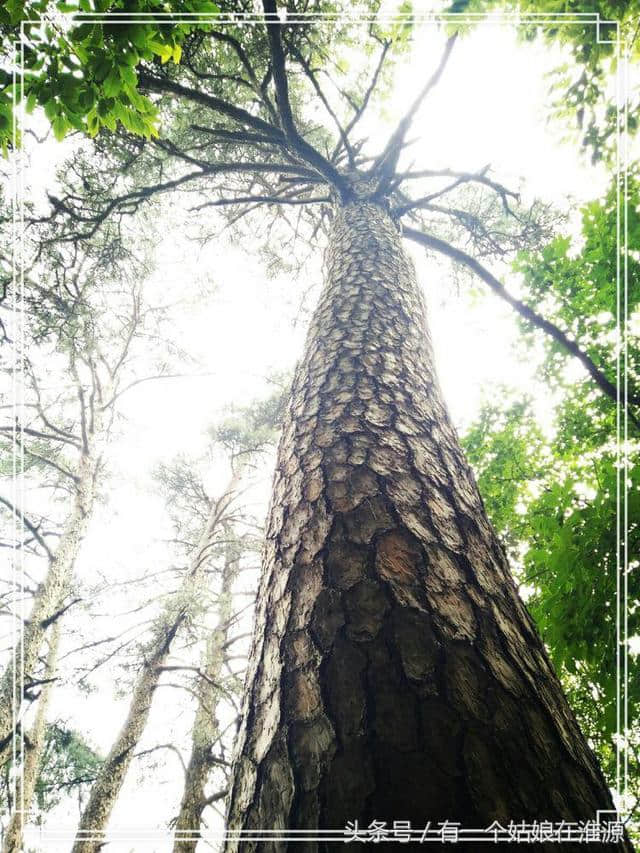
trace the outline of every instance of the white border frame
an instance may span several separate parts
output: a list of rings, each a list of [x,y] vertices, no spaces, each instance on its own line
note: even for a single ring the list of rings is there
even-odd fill
[[[521,25],[527,23],[596,24],[596,43],[615,44],[616,70],[616,217],[617,243],[616,286],[617,311],[616,404],[616,494],[617,504],[616,527],[616,787],[623,804],[628,798],[628,605],[628,357],[627,338],[628,304],[628,126],[629,68],[628,50],[621,38],[619,21],[602,20],[599,13],[470,13],[386,13],[373,16],[348,13],[299,13],[288,18],[284,9],[280,19],[295,23],[310,21],[397,22],[410,21],[421,25],[448,22]],[[25,126],[24,78],[21,73],[18,99],[15,84],[13,88],[13,132],[14,152],[13,175],[13,312],[16,318],[12,354],[13,424],[22,423],[23,405],[23,363],[25,348],[24,327],[24,169],[17,146],[18,125]],[[106,13],[77,13],[73,17],[87,23],[114,22],[127,24],[159,20],[179,23],[264,24],[264,17],[259,13]],[[315,830],[315,837],[304,830],[282,832],[266,830],[208,833],[198,830],[179,832],[179,838],[208,840],[239,839],[297,841],[322,840],[345,841],[345,830]],[[168,833],[131,827],[129,831],[108,830],[82,834],[83,839],[111,842],[168,840]],[[15,668],[17,642],[22,648],[24,639],[25,599],[22,593],[20,609],[20,631],[13,622],[13,719],[16,726],[24,683],[24,671],[18,680]],[[12,496],[16,507],[24,506],[24,451],[19,440],[19,452],[14,449],[12,473]],[[496,843],[514,841],[509,837],[499,838],[492,829],[462,829],[460,840]],[[15,801],[18,779],[24,772],[23,758],[24,731],[14,739],[12,753],[14,768],[13,788]],[[25,831],[25,835],[51,841],[73,840],[78,834],[75,830]],[[24,554],[16,546],[12,563],[12,582],[24,594]],[[25,20],[20,24],[20,40],[14,44],[12,82],[16,84],[16,66],[24,70]],[[600,27],[615,27],[615,38],[606,38]],[[14,542],[18,539],[19,520],[13,513]],[[442,843],[442,836],[437,834],[422,841]],[[31,23],[45,22],[47,17],[27,21]],[[575,835],[561,840],[578,840]],[[598,811],[596,821],[605,813]],[[621,179],[623,207],[621,214]],[[25,812],[23,800],[19,811]]]

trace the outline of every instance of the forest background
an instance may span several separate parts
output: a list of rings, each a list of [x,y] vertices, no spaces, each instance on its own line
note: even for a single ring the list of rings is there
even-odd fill
[[[78,478],[69,477],[77,437],[95,436],[96,495],[63,605],[56,613],[55,673],[41,651],[41,675],[27,686],[23,732],[37,725],[38,708],[46,710],[29,843],[66,850],[93,784],[128,711],[132,687],[156,634],[176,618],[189,623],[162,663],[160,686],[108,826],[126,850],[134,826],[160,849],[179,813],[197,709],[205,700],[216,704],[215,758],[208,768],[205,827],[219,829],[258,572],[261,528],[266,511],[280,407],[321,282],[322,227],[314,234],[295,209],[263,207],[243,218],[240,205],[200,210],[208,203],[200,188],[142,194],[72,242],[66,233],[83,221],[65,198],[81,187],[95,210],[121,191],[111,177],[120,169],[132,187],[148,186],[148,175],[136,162],[140,147],[156,145],[153,127],[164,119],[151,100],[117,106],[128,82],[124,64],[101,75],[103,101],[82,109],[63,70],[52,79],[51,63],[64,56],[55,17],[71,15],[74,4],[13,4],[2,10],[5,60],[2,124],[7,170],[16,165],[26,221],[24,296],[4,251],[3,329],[5,352],[16,351],[18,371],[8,368],[3,413],[3,544],[19,558],[2,595],[6,659],[60,536]],[[545,332],[521,317],[460,266],[411,248],[428,303],[440,380],[493,522],[509,552],[522,594],[535,617],[573,705],[625,810],[633,814],[638,796],[637,655],[638,482],[632,454],[637,450],[638,235],[638,207],[633,108],[636,96],[637,8],[632,3],[594,9],[621,22],[627,66],[611,43],[597,41],[594,24],[519,26],[498,16],[465,25],[444,74],[410,128],[418,141],[401,154],[409,170],[414,159],[444,173],[438,190],[462,193],[471,213],[460,214],[455,196],[439,234],[471,251],[518,297],[574,337],[620,389],[619,400],[597,390],[590,377]],[[381,17],[381,37],[395,43],[360,126],[363,136],[386,139],[415,96],[413,81],[434,69],[454,19],[425,23]],[[34,57],[20,154],[12,146],[11,45],[19,19],[46,11],[56,14],[41,57]],[[160,65],[181,63],[181,32],[138,32],[138,50]],[[362,92],[357,41],[345,26],[339,52],[327,56],[347,83]],[[14,756],[4,767],[5,833],[15,809]],[[228,622],[224,659],[208,661],[208,638]],[[306,117],[320,138],[333,119],[321,105]],[[502,3],[451,6],[450,12],[509,11]],[[208,542],[197,541],[214,505],[219,511]],[[514,228],[507,208],[517,192],[520,218]],[[555,4],[530,4],[522,10],[556,13]],[[510,192],[489,199],[485,179]],[[195,603],[185,581],[195,573],[199,584]],[[621,261],[625,296],[615,290]],[[13,487],[16,464],[25,474]],[[458,168],[478,180],[459,180]]]

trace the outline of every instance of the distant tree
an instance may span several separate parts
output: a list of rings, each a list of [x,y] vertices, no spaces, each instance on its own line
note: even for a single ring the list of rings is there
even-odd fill
[[[29,295],[40,303],[33,317],[34,336],[55,334],[52,357],[62,357],[67,373],[67,384],[58,389],[58,399],[52,402],[50,392],[41,386],[42,363],[33,362],[34,352],[25,357],[24,365],[27,423],[5,423],[0,432],[8,448],[14,446],[25,455],[27,469],[43,471],[52,475],[49,485],[70,495],[69,508],[56,545],[51,547],[41,531],[43,520],[35,523],[6,497],[1,498],[3,507],[14,514],[24,525],[29,537],[46,557],[48,566],[43,582],[39,585],[23,637],[3,675],[0,696],[1,744],[4,752],[11,742],[14,673],[23,673],[27,690],[46,631],[69,608],[74,563],[94,506],[96,481],[101,464],[105,438],[113,418],[113,405],[132,341],[142,319],[139,286],[135,279],[140,272],[129,258],[131,278],[129,295],[120,305],[121,315],[113,315],[118,329],[111,340],[100,339],[97,313],[91,312],[90,293],[97,277],[104,274],[98,262],[91,271],[57,267],[54,274],[63,279],[50,285],[35,284]]]
[[[79,600],[75,568],[80,548],[98,501],[105,473],[105,453],[112,435],[120,396],[144,378],[136,375],[131,363],[143,333],[156,325],[156,313],[143,303],[142,284],[150,272],[145,253],[124,249],[118,235],[108,228],[91,243],[83,246],[82,256],[46,242],[44,234],[26,271],[22,297],[29,313],[25,336],[29,351],[18,350],[18,362],[13,369],[13,380],[25,398],[15,417],[12,404],[5,405],[0,431],[4,482],[0,502],[3,518],[14,517],[19,531],[18,541],[6,540],[2,544],[26,554],[24,579],[12,593],[8,614],[16,627],[17,641],[10,650],[0,684],[0,753],[4,763],[10,759],[15,735],[22,732],[22,720],[30,702],[38,701],[32,730],[24,732],[24,752],[17,740],[17,757],[24,759],[24,774],[18,774],[20,813],[15,810],[4,840],[6,851],[21,850],[23,822],[37,788],[40,762],[46,745],[47,716],[52,684],[58,680],[57,655],[62,621]],[[24,461],[24,474],[33,508],[22,506],[9,497],[8,478],[21,457]],[[4,305],[5,330],[12,336],[21,334],[19,322]],[[18,628],[25,597],[32,600],[29,616]],[[46,494],[49,506],[41,507]]]
[[[101,759],[87,744],[80,734],[58,721],[47,723],[44,729],[44,744],[41,749],[34,737],[38,731],[38,722],[46,715],[48,703],[39,701],[35,724],[25,736],[25,747],[27,754],[25,760],[24,779],[29,778],[29,755],[40,753],[40,759],[33,797],[32,807],[35,817],[31,819],[37,824],[68,795],[76,791],[80,800],[81,794],[94,779]],[[11,764],[5,764],[3,769],[2,796],[12,810],[13,786],[10,778]],[[15,810],[3,836],[3,844],[8,847],[14,831],[12,827],[22,823],[22,816]],[[25,790],[25,800],[29,799]]]
[[[221,447],[225,445],[231,474],[228,484],[215,497],[208,493],[196,469],[183,459],[159,469],[158,475],[178,524],[177,537],[187,547],[188,565],[182,573],[179,587],[162,605],[153,625],[150,638],[141,647],[141,661],[136,674],[127,718],[98,773],[82,815],[73,849],[74,853],[92,853],[102,844],[90,837],[104,830],[148,721],[154,695],[164,672],[184,668],[170,663],[170,654],[178,634],[188,629],[195,630],[198,614],[216,608],[218,615],[217,625],[207,642],[207,652],[195,686],[198,703],[192,738],[192,754],[186,770],[185,792],[175,829],[197,831],[207,799],[204,788],[213,764],[211,751],[217,738],[215,716],[221,679],[220,669],[225,656],[224,646],[230,639],[230,619],[233,615],[230,592],[238,567],[237,545],[234,541],[233,526],[241,510],[239,499],[242,484],[255,457],[273,441],[274,425],[269,420],[274,409],[270,402],[240,412],[241,428],[234,422],[223,424],[211,434]],[[178,834],[176,850],[193,850],[195,841],[180,841]],[[214,567],[221,551],[223,555],[221,570]]]
[[[205,651],[196,683],[197,707],[191,733],[191,753],[186,767],[183,791],[178,814],[174,823],[174,853],[187,853],[196,849],[203,814],[208,806],[225,799],[228,793],[229,763],[220,755],[223,735],[219,723],[219,707],[221,700],[229,691],[223,671],[227,650],[233,641],[230,637],[234,617],[233,586],[238,574],[241,543],[232,541],[233,532],[227,524],[224,563],[221,574],[218,595],[218,623],[207,639]],[[215,768],[223,768],[226,785],[209,794],[206,789]],[[241,689],[237,689],[237,699],[241,698]]]
[[[21,772],[18,776],[13,814],[2,839],[2,853],[19,853],[23,845],[22,835],[25,822],[25,815],[31,804],[36,787],[42,761],[46,735],[46,718],[57,665],[57,652],[59,640],[59,623],[55,623],[50,633],[45,666],[42,679],[43,684],[40,694],[34,723],[24,739],[24,753]]]
[[[202,674],[197,683],[198,704],[192,731],[192,749],[185,775],[185,783],[179,813],[174,825],[175,836],[174,853],[188,853],[197,847],[197,831],[201,824],[205,808],[228,794],[230,764],[216,757],[214,749],[224,746],[218,720],[218,706],[222,697],[220,682],[226,650],[238,640],[232,636],[234,602],[233,586],[240,569],[240,559],[248,553],[255,555],[261,540],[237,536],[232,525],[227,524],[225,531],[224,563],[219,583],[217,624],[208,638],[202,666]],[[215,437],[236,455],[240,452],[254,453],[259,449],[265,449],[274,441],[277,428],[282,418],[285,393],[276,393],[269,398],[243,410],[228,418],[215,430]],[[221,764],[225,772],[226,787],[208,795],[206,789],[213,768]],[[236,682],[237,695],[240,699],[241,683]],[[280,381],[287,386],[286,379],[280,376]]]

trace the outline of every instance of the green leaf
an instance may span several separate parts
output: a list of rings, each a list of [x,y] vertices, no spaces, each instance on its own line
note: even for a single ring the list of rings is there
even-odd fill
[[[87,115],[87,128],[90,136],[95,137],[99,130],[100,125],[100,121],[95,108],[92,108]]]
[[[57,115],[52,122],[52,127],[54,134],[55,138],[59,141],[63,140],[69,128],[69,125],[63,115]]]
[[[120,65],[118,71],[120,78],[125,86],[134,89],[137,85],[137,75],[134,69],[128,65]]]
[[[108,97],[112,97],[118,94],[122,87],[121,82],[121,76],[118,68],[113,68],[109,73],[103,83],[103,92]]]
[[[28,96],[26,102],[26,112],[29,114],[33,113],[34,110],[38,103],[38,97],[36,91],[31,91]]]
[[[127,33],[131,42],[138,48],[143,49],[146,47],[150,36],[150,30],[146,25],[134,24],[127,28]]]
[[[5,8],[9,15],[11,24],[14,25],[19,24],[22,19],[26,16],[24,2],[21,0],[6,0]]]
[[[163,44],[154,40],[149,40],[147,45],[153,52],[155,54],[159,56],[163,64],[172,58],[173,52],[172,48],[169,45]]]
[[[111,112],[102,117],[102,122],[109,130],[114,131],[116,130],[117,122],[115,115]]]
[[[46,117],[51,121],[58,115],[59,109],[57,102],[53,98],[44,103],[44,109]]]

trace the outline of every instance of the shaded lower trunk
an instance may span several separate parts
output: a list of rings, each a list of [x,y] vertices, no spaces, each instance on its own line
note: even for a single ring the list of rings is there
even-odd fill
[[[613,808],[607,785],[565,699],[535,627],[519,597],[503,551],[487,519],[475,482],[447,413],[436,378],[422,298],[396,228],[381,206],[357,201],[336,211],[326,259],[326,281],[294,382],[280,446],[269,520],[257,619],[229,808],[229,829],[343,829],[348,821],[411,821],[417,829],[449,819],[469,828],[485,828],[495,821],[596,819],[596,810]],[[226,850],[287,849],[287,844],[228,840]],[[325,842],[291,845],[296,851],[324,849]]]
[[[220,678],[232,613],[231,589],[238,569],[238,557],[236,548],[232,545],[228,549],[222,576],[218,612],[218,626],[208,639],[206,655],[203,667],[205,678],[200,678],[198,686],[198,705],[192,731],[191,754],[185,776],[185,784],[179,812],[175,825],[174,853],[193,853],[198,841],[197,835],[200,831],[202,815],[209,802],[206,786],[214,764],[212,752],[220,733],[217,716],[217,706],[220,696],[220,690],[217,684]]]
[[[46,737],[46,722],[53,682],[48,680],[43,686],[38,700],[34,724],[24,738],[24,747],[22,771],[17,780],[15,809],[4,835],[2,849],[3,853],[20,853],[23,849],[23,832],[32,806],[35,789],[40,770]],[[50,634],[49,646],[43,678],[53,680],[57,665],[59,638],[59,623],[55,623]]]

